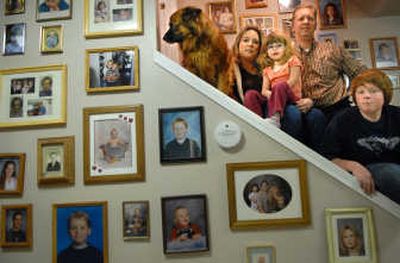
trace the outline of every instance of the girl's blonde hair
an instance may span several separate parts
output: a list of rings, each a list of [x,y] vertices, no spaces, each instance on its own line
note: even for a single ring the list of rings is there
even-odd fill
[[[275,43],[280,43],[284,44],[285,48],[284,53],[282,57],[279,62],[283,64],[287,62],[295,53],[292,42],[285,34],[276,32],[271,32],[267,37],[265,43],[262,48],[261,54],[260,54],[258,63],[263,67],[261,68],[272,66],[274,65],[275,61],[271,59],[268,55],[268,45]]]

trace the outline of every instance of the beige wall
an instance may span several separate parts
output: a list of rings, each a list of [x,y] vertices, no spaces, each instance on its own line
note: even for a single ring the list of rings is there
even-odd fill
[[[308,182],[311,213],[311,224],[307,226],[243,231],[230,231],[229,224],[225,163],[299,159],[299,157],[279,145],[197,93],[187,85],[163,70],[153,62],[153,50],[156,46],[155,2],[144,0],[144,36],[88,40],[83,38],[83,7],[81,1],[74,1],[73,20],[36,23],[34,9],[35,1],[27,1],[27,11],[24,15],[4,17],[1,11],[0,20],[9,23],[25,20],[27,24],[27,43],[25,56],[0,57],[0,69],[64,63],[68,65],[68,122],[66,127],[8,131],[0,131],[0,152],[26,152],[27,158],[24,196],[16,198],[0,198],[0,205],[33,203],[33,248],[20,250],[0,249],[0,263],[50,262],[52,253],[51,212],[53,203],[107,200],[108,207],[109,262],[133,262],[154,263],[163,262],[200,263],[245,262],[245,248],[252,245],[271,244],[276,247],[278,262],[292,263],[327,262],[328,255],[325,228],[324,208],[351,207],[373,207],[380,262],[396,263],[400,244],[400,221],[353,191],[345,187],[312,165],[308,165]],[[95,106],[130,105],[139,103],[144,105],[146,182],[85,186],[83,180],[82,108]],[[204,254],[167,257],[162,252],[162,230],[160,197],[205,193],[208,199],[209,228],[211,251]],[[158,109],[178,106],[204,106],[207,147],[207,162],[203,163],[168,166],[161,166],[159,162],[158,129]],[[84,53],[86,48],[115,47],[127,45],[138,45],[140,54],[140,83],[142,89],[138,92],[87,96],[84,87]],[[76,144],[75,158],[76,166],[75,172],[76,182],[72,187],[38,188],[36,181],[36,144],[38,138],[62,136],[74,135]],[[151,211],[151,240],[142,242],[126,242],[122,240],[121,212],[122,200],[149,200]],[[65,24],[65,48],[63,54],[42,56],[39,52],[39,31],[42,24]],[[217,145],[213,137],[214,127],[223,120],[233,120],[243,128],[244,141],[241,147],[233,151],[223,151]]]

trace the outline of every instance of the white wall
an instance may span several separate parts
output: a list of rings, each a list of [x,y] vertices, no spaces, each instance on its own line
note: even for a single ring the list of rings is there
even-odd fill
[[[24,196],[15,198],[0,198],[0,205],[33,203],[33,248],[20,250],[1,249],[0,254],[0,263],[51,262],[52,247],[52,204],[56,203],[107,200],[108,207],[109,262],[135,262],[148,263],[171,262],[201,262],[206,263],[245,262],[245,246],[261,244],[271,244],[276,247],[278,262],[292,263],[328,262],[325,228],[324,208],[351,207],[373,207],[380,262],[391,263],[398,262],[398,249],[400,245],[400,221],[353,191],[345,187],[312,165],[308,165],[308,182],[311,213],[311,224],[307,226],[243,231],[230,231],[229,224],[225,163],[282,160],[288,160],[300,158],[287,149],[265,137],[242,121],[197,93],[187,85],[163,70],[153,62],[153,50],[156,46],[155,2],[144,0],[144,35],[131,37],[85,40],[83,36],[83,5],[81,1],[74,1],[73,20],[35,23],[34,1],[27,1],[27,11],[24,15],[4,17],[0,11],[0,21],[10,23],[24,19],[27,24],[27,43],[25,56],[0,57],[0,69],[63,63],[68,64],[68,122],[66,127],[8,131],[0,131],[0,152],[26,152],[27,158]],[[128,105],[144,103],[146,181],[141,183],[128,183],[86,186],[83,182],[82,108],[96,106]],[[161,196],[207,193],[211,252],[203,254],[166,257],[162,249]],[[158,129],[158,109],[179,106],[204,106],[207,147],[207,163],[161,166],[159,162]],[[84,51],[89,48],[126,46],[124,45],[138,45],[140,54],[140,92],[87,96],[84,87]],[[76,146],[75,157],[76,167],[75,171],[76,183],[72,187],[38,188],[36,180],[36,144],[38,138],[65,136],[74,134]],[[151,211],[151,240],[142,242],[124,242],[122,238],[122,200],[149,200]],[[42,56],[39,52],[39,32],[41,25],[63,23],[65,27],[65,48],[63,54]],[[219,122],[227,119],[236,121],[244,130],[244,141],[241,147],[233,151],[223,151],[216,144],[213,137],[213,130]]]

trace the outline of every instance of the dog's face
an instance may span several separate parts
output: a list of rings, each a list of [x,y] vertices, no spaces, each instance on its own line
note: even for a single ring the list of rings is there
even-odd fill
[[[169,43],[179,43],[183,42],[183,40],[192,36],[195,36],[198,31],[199,23],[201,19],[201,9],[192,7],[185,7],[187,8],[180,9],[173,14],[170,18],[169,29],[163,37],[163,41],[164,40]]]

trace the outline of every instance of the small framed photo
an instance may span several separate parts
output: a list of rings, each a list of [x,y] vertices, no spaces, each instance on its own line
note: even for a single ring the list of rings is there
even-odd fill
[[[0,179],[0,196],[5,195],[22,195],[24,187],[25,162],[25,153],[0,153],[0,172],[1,170]]]
[[[0,100],[0,129],[27,127],[35,127],[55,125],[64,125],[66,122],[67,76],[67,69],[66,65],[52,65],[46,66],[12,69],[0,70]]]
[[[160,162],[163,164],[169,163],[196,162],[205,161],[206,159],[204,119],[203,107],[187,107],[183,108],[179,108],[159,109],[160,151]]]
[[[392,83],[393,89],[400,89],[400,69],[398,70],[384,70],[384,73],[388,76]]]
[[[81,258],[84,257],[86,262],[95,262],[108,263],[108,235],[107,212],[107,202],[89,202],[75,203],[53,204],[53,259],[52,263],[63,262],[75,262],[77,256]]]
[[[189,253],[209,251],[208,223],[207,206],[207,202],[206,195],[188,195],[186,196],[165,197],[161,198],[162,211],[163,237],[164,253],[168,254]]]
[[[72,15],[72,0],[37,0],[36,15],[36,20],[39,21],[59,20],[66,19],[71,19]]]
[[[359,41],[354,39],[345,39],[343,42],[344,48],[348,50],[349,49],[360,49]]]
[[[69,137],[46,138],[38,139],[37,146],[37,171],[38,185],[40,186],[54,184],[73,184],[75,180],[74,174],[75,170],[74,153],[74,136],[67,136]]]
[[[226,165],[227,171],[228,192],[230,221],[230,226],[232,230],[266,227],[281,225],[300,225],[309,224],[310,220],[306,168],[306,163],[302,160],[295,160],[291,161],[258,162],[254,163],[231,163]]]
[[[142,0],[119,0],[115,1],[107,0],[89,0],[84,2],[84,30],[86,38],[92,38],[115,37],[130,35],[141,34],[143,33]]]
[[[122,203],[123,213],[123,236],[124,240],[135,240],[150,239],[150,222],[149,205],[149,201],[127,201]]]
[[[398,46],[396,37],[386,37],[384,38],[372,38],[369,40],[372,65],[374,68],[391,69],[400,67],[399,61]]]
[[[254,8],[258,8],[267,7],[268,5],[268,1],[266,0],[245,0],[245,8],[247,9]]]
[[[135,45],[131,47],[123,47],[103,49],[92,49],[86,50],[86,91],[89,93],[95,93],[119,91],[139,90],[139,64],[138,49]]]
[[[234,5],[232,1],[223,1],[225,2],[221,2],[209,3],[209,16],[214,23],[220,30],[220,32],[225,33],[236,33],[236,20],[235,16],[236,12],[234,9]]]
[[[330,42],[335,45],[337,46],[338,44],[338,38],[337,33],[333,32],[318,32],[317,37],[318,41],[321,42]]]
[[[346,11],[344,3],[344,0],[316,0],[318,8],[319,18],[319,27],[321,30],[337,28],[346,28]]]
[[[301,0],[278,0],[279,9],[279,13],[289,13],[293,12],[296,7],[301,4]]]
[[[61,25],[57,25],[53,26],[42,26],[41,29],[41,43],[40,47],[41,53],[59,53],[63,52],[63,26]]]
[[[5,0],[5,15],[10,15],[21,14],[25,12],[25,0]]]
[[[245,15],[241,15],[240,18],[240,27],[243,28],[247,26],[255,26],[259,28],[264,34],[266,36],[277,28],[277,15],[273,14],[247,14]]]
[[[15,24],[9,24],[4,26],[3,45],[3,55],[17,55],[24,54],[25,50],[25,36],[26,24],[24,23],[17,23]]]
[[[378,259],[376,247],[375,232],[374,222],[373,221],[372,208],[340,208],[330,209],[331,208],[325,210],[327,231],[327,238],[329,250],[329,263],[354,262],[377,263]]]
[[[90,184],[112,182],[135,181],[143,181],[145,177],[144,146],[143,105],[137,105],[133,106],[120,106],[83,108],[84,162],[84,184]]]
[[[20,205],[3,205],[2,207],[1,234],[1,246],[8,248],[32,248],[32,204]]]
[[[246,259],[247,259],[246,263],[276,263],[276,254],[275,249],[273,246],[267,245],[269,246],[251,246],[246,248]]]

